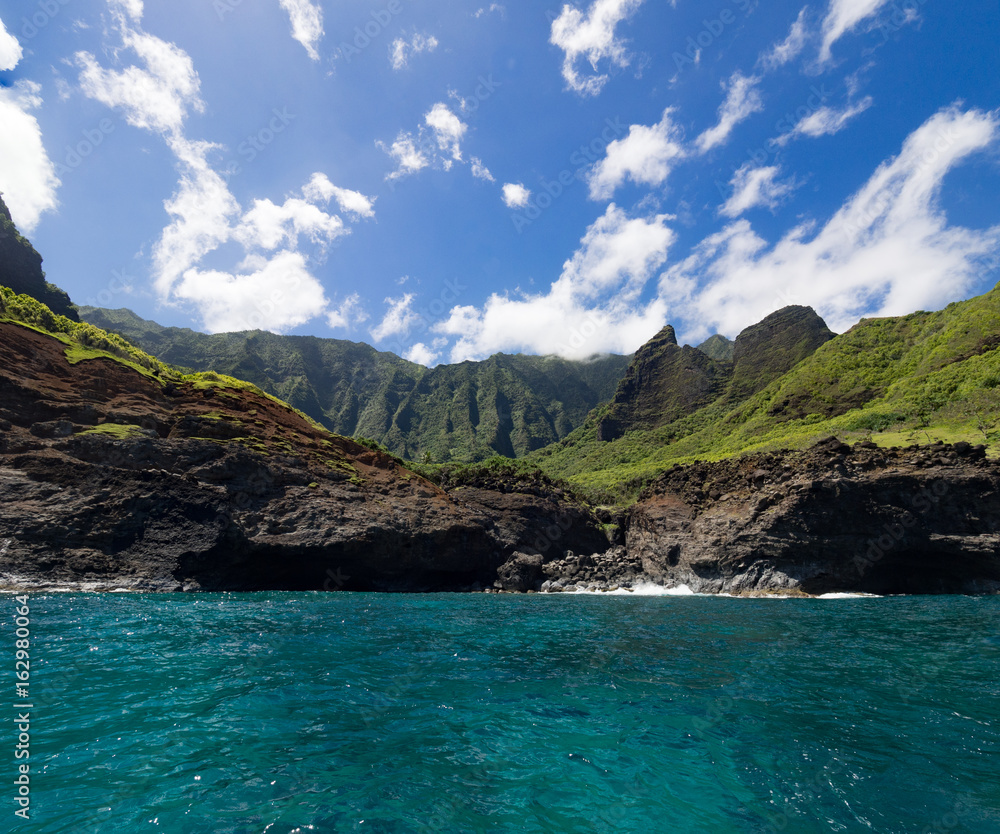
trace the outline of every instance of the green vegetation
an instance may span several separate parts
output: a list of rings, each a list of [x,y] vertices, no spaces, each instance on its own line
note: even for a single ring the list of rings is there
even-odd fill
[[[106,330],[117,332],[166,363],[196,371],[215,371],[246,380],[286,402],[337,434],[375,439],[387,450],[403,458],[433,462],[483,460],[497,453],[518,457],[565,437],[585,419],[590,410],[611,397],[630,357],[608,356],[578,363],[555,357],[497,355],[482,362],[466,362],[429,369],[357,342],[301,336],[283,336],[261,331],[209,335],[183,328],[167,328],[140,318],[130,311],[83,307],[80,312],[86,320]]]
[[[522,459],[513,459],[500,455],[495,455],[482,461],[470,463],[424,464],[409,464],[409,468],[433,483],[451,488],[502,484],[506,490],[516,491],[536,487],[540,483],[550,483],[552,479],[537,466]]]
[[[0,197],[0,285],[12,288],[15,294],[25,294],[44,304],[56,314],[78,322],[77,311],[64,291],[45,280],[45,274],[41,268],[42,258],[27,239],[18,232],[7,207]]]
[[[848,332],[828,342],[755,394],[736,402],[729,395],[655,429],[630,431],[610,443],[597,440],[601,410],[590,415],[585,424],[559,443],[528,456],[528,461],[603,500],[627,501],[656,474],[675,463],[720,459],[751,451],[805,447],[833,433],[849,443],[868,438],[883,446],[962,440],[974,443],[995,443],[1000,437],[1000,286],[989,293],[933,313],[919,312],[905,317],[863,320]]]
[[[143,430],[138,426],[134,425],[111,423],[104,423],[104,424],[83,430],[78,434],[83,435],[91,434],[108,435],[121,439],[126,439],[139,436],[144,434]]]

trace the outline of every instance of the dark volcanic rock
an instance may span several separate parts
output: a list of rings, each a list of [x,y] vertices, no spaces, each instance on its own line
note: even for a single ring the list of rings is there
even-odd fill
[[[77,311],[64,291],[45,280],[45,273],[41,270],[42,258],[27,239],[20,235],[4,202],[0,197],[0,286],[10,287],[16,293],[29,295],[49,307],[54,313],[63,315],[75,321],[79,320]]]
[[[662,475],[631,509],[627,532],[628,552],[641,559],[644,572],[659,583],[686,584],[696,591],[737,593],[782,591],[818,594],[830,592],[913,593],[979,593],[1000,591],[1000,468],[994,460],[961,458],[957,449],[946,446],[889,451],[862,445],[851,448],[832,438],[805,452],[756,455],[734,460],[680,467]],[[712,484],[718,500],[705,495],[703,485]],[[923,462],[933,448],[938,462],[928,465]]]
[[[662,474],[624,515],[606,509],[597,514],[548,478],[512,467],[484,468],[440,488],[403,467],[397,460],[316,427],[285,405],[249,389],[174,380],[168,383],[106,358],[68,363],[62,343],[26,327],[0,322],[0,586],[19,589],[248,590],[458,590],[496,586],[508,590],[610,589],[648,580],[710,592],[995,592],[1000,589],[1000,469],[981,446],[940,444],[887,451],[867,442],[850,447],[831,437],[805,452],[757,454],[726,461],[677,466]]]
[[[282,404],[248,390],[163,383],[107,358],[68,364],[60,342],[15,324],[0,323],[0,566],[0,580],[8,587],[175,589],[361,589],[406,590],[455,589],[493,584],[499,567],[522,541],[536,539],[532,525],[548,519],[572,542],[593,540],[606,547],[599,523],[566,497],[470,490],[461,503],[385,455],[319,429]],[[558,528],[560,517],[570,520],[565,529]],[[73,421],[83,414],[88,425]]]
[[[735,341],[733,355],[733,370],[729,393],[730,399],[741,400],[751,396],[813,353],[834,336],[823,320],[812,308],[801,306],[788,306],[771,314],[760,322],[743,330]]]
[[[636,353],[608,409],[598,424],[598,439],[604,441],[614,440],[631,430],[656,428],[691,413],[716,399],[723,391],[728,380],[729,366],[714,360],[698,349],[688,346],[678,347],[673,327],[667,326]]]

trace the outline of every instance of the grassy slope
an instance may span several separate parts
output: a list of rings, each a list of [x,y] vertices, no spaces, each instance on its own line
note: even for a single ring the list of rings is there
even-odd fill
[[[77,322],[52,312],[49,308],[31,296],[16,293],[9,288],[0,286],[0,321],[10,321],[33,329],[59,340],[66,345],[64,352],[70,364],[97,358],[106,358],[127,366],[144,375],[164,383],[182,384],[189,383],[196,389],[216,389],[249,390],[296,412],[314,427],[323,431],[328,431],[307,415],[251,383],[212,371],[186,373],[170,366],[151,356],[116,334],[106,332],[86,322]]]
[[[715,403],[669,425],[651,432],[633,432],[609,444],[596,440],[597,413],[562,442],[528,457],[552,476],[562,477],[606,500],[620,500],[634,494],[639,486],[665,467],[698,459],[718,459],[749,451],[803,447],[833,433],[850,442],[868,438],[886,446],[941,440],[980,443],[995,441],[1000,431],[1000,286],[989,293],[933,313],[918,312],[905,317],[866,320],[830,342],[754,396],[735,406]]]
[[[167,328],[139,318],[129,310],[81,309],[84,319],[120,334],[166,362],[198,370],[214,370],[250,381],[295,406],[339,435],[371,437],[395,453],[414,460],[467,461],[484,459],[498,452],[516,457],[565,437],[599,402],[609,399],[630,358],[606,357],[590,362],[572,362],[554,357],[496,355],[488,360],[427,368],[365,345],[341,340],[279,335],[259,331],[209,335],[183,328]]]

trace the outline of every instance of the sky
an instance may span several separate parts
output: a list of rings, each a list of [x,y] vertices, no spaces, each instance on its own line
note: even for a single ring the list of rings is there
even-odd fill
[[[934,309],[982,293],[1000,280],[1000,3],[935,0],[599,0],[565,3],[380,0],[0,0],[0,189],[18,225],[43,256],[47,277],[80,304],[129,309],[163,324],[213,332],[259,329],[363,341],[429,366],[505,353],[556,354],[570,358],[634,351],[668,323],[691,345],[717,332],[729,337],[787,304],[811,305],[839,332],[866,318]]]

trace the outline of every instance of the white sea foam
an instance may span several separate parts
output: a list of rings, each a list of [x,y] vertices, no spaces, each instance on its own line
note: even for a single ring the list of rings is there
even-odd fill
[[[853,593],[841,592],[839,593],[830,593],[819,595],[815,598],[820,599],[840,599],[863,598],[881,598],[881,595],[866,593]]]

